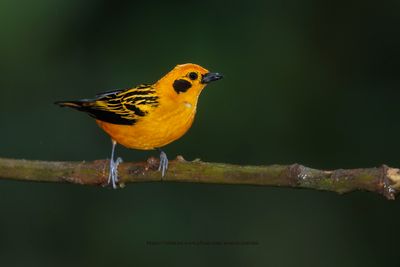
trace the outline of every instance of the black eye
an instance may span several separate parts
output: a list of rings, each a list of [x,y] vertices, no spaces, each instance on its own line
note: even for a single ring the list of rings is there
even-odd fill
[[[196,80],[198,78],[198,74],[195,72],[190,72],[189,74],[189,78],[192,80]]]

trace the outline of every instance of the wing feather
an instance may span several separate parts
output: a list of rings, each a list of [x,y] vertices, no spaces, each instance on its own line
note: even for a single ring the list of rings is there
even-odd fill
[[[150,111],[158,106],[158,96],[154,87],[150,85],[145,85],[143,84],[133,88],[122,90],[116,90],[103,93],[96,95],[96,98],[92,99],[84,99],[76,101],[59,102],[58,105],[72,107],[85,112],[91,116],[99,120],[115,124],[129,125],[133,125],[139,120],[147,115],[149,111]]]

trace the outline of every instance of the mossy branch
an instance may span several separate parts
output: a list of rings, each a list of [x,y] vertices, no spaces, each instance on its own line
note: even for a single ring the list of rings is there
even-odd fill
[[[245,166],[217,163],[210,163],[199,161],[186,161],[180,156],[170,162],[168,171],[165,177],[161,178],[161,174],[157,171],[158,165],[158,159],[150,158],[145,162],[130,162],[122,163],[119,167],[120,186],[130,182],[182,182],[228,184],[237,184],[271,186],[304,188],[337,192],[341,194],[357,190],[363,190],[381,194],[388,199],[394,199],[400,188],[400,170],[383,165],[377,168],[339,169],[330,171],[313,169],[297,164],[289,165]],[[107,185],[109,160],[98,160],[90,162],[60,162],[38,161],[0,158],[0,179],[20,180],[42,182],[64,182],[87,185]]]

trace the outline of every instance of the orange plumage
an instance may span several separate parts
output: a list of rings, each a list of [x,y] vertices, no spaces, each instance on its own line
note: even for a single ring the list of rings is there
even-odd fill
[[[95,99],[86,99],[75,101],[65,101],[57,102],[58,105],[71,107],[87,113],[96,119],[98,125],[113,139],[113,152],[116,142],[126,147],[135,149],[148,150],[162,147],[178,139],[185,134],[192,124],[196,113],[198,98],[201,92],[208,83],[222,78],[221,74],[208,72],[205,68],[195,64],[185,64],[177,66],[158,81],[151,85],[140,85],[131,89],[113,91],[97,95]],[[110,168],[110,177],[115,185],[111,172],[112,165]],[[167,166],[162,166],[163,174]],[[166,165],[168,162],[165,156]]]

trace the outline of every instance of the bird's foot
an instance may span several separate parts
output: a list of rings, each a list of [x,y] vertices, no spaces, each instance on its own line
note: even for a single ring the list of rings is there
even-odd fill
[[[118,175],[118,165],[123,162],[122,158],[118,157],[115,161],[112,158],[110,161],[109,176],[108,180],[108,184],[111,185],[115,189],[117,188],[118,180],[119,182]]]
[[[161,171],[162,175],[163,178],[165,175],[166,170],[167,172],[168,166],[168,159],[166,153],[162,151],[160,151],[160,161],[158,171]]]

